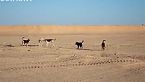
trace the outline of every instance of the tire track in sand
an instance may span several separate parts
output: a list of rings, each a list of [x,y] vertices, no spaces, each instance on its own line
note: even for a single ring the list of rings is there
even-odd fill
[[[84,62],[86,63],[80,62],[82,63],[78,62],[80,63],[65,64],[66,63],[56,64],[58,63],[53,64],[40,62],[35,62],[35,64],[29,64],[28,62],[26,66],[23,62],[23,65],[21,66],[13,66],[6,68],[0,70],[5,71],[11,71],[26,70],[40,69],[47,68],[56,68],[69,67],[73,67],[88,66],[95,66],[109,64],[118,64],[131,63],[135,63],[139,61],[132,59],[117,59],[115,60],[111,59],[107,59],[109,60],[98,61],[86,62],[88,63]]]

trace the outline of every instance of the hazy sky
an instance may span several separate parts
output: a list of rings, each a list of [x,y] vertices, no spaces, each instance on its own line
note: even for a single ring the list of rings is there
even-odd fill
[[[138,25],[144,23],[145,25],[145,0],[32,0],[32,2],[0,2],[0,25]]]

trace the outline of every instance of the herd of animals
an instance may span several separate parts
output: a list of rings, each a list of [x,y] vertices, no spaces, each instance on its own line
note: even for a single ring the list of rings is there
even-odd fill
[[[40,43],[45,42],[46,44],[46,46],[49,46],[47,45],[55,41],[56,39],[42,38],[38,40],[39,44],[39,46],[42,46],[42,44]],[[30,39],[28,38],[22,37],[22,46],[28,46],[28,44],[30,41]],[[83,46],[84,40],[82,41],[78,42],[80,41],[75,42],[75,44],[77,47],[77,49],[83,49]],[[102,50],[105,50],[106,46],[105,41],[107,40],[103,40],[101,44]]]

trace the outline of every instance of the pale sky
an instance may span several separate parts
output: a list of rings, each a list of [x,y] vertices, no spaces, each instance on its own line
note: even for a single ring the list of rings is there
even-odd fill
[[[145,0],[33,0],[30,2],[0,2],[0,25],[139,25],[144,23],[145,25]]]

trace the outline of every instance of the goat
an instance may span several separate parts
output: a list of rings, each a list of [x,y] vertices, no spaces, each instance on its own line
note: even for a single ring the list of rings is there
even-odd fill
[[[27,46],[30,41],[30,39],[23,37],[22,38],[22,46]]]
[[[102,50],[105,50],[106,47],[105,42],[107,40],[103,40],[101,46],[102,46]]]
[[[47,46],[51,43],[55,41],[57,39],[52,39],[42,38],[37,41],[39,41],[39,45],[42,46],[42,42],[46,42],[46,46]],[[54,44],[52,44],[53,46],[54,48]]]
[[[83,44],[84,40],[81,42],[76,42],[75,45],[77,45],[77,49],[82,48],[83,48]]]

